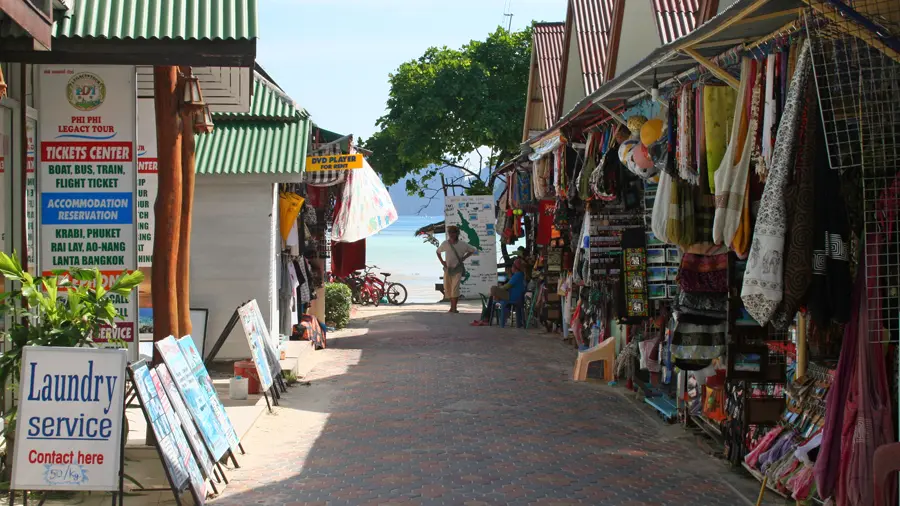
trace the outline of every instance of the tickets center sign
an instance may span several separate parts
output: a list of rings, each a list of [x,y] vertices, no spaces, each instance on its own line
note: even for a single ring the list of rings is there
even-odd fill
[[[308,156],[306,160],[306,172],[314,172],[334,170],[343,170],[358,169],[363,167],[363,154],[355,154],[323,155],[312,156]]]
[[[47,65],[40,70],[41,89],[38,158],[38,195],[36,206],[39,210],[40,268],[43,274],[74,267],[97,268],[103,272],[104,284],[111,283],[125,271],[137,269],[137,257],[135,215],[136,165],[135,143],[136,135],[136,111],[135,68],[126,66],[82,66],[74,67]],[[114,295],[116,308],[125,319],[113,328],[106,328],[93,340],[103,343],[113,338],[133,346],[136,330],[136,293],[129,300]]]

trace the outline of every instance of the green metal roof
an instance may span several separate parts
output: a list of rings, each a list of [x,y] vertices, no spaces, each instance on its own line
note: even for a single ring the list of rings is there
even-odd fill
[[[256,39],[258,35],[257,14],[258,0],[77,0],[73,10],[54,25],[53,37],[126,39],[225,40],[243,40]]]
[[[259,175],[300,174],[304,172],[309,138],[310,121],[305,117],[295,121],[216,121],[213,133],[197,137],[196,154],[196,173],[210,175]]]
[[[240,119],[250,120],[263,118],[270,119],[295,119],[298,115],[308,117],[308,113],[296,105],[293,100],[282,91],[274,84],[268,81],[258,73],[254,72],[254,86],[251,101],[251,110],[246,113],[216,113],[215,118]]]

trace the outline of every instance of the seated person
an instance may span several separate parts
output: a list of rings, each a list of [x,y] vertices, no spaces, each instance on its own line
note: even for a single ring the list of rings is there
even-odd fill
[[[507,303],[504,308],[500,323],[501,327],[505,326],[506,315],[508,310],[508,304],[515,305],[517,312],[517,325],[520,327],[524,326],[523,311],[524,296],[526,291],[526,283],[521,259],[517,259],[513,264],[511,268],[512,276],[506,284],[499,286],[491,287],[491,299]]]

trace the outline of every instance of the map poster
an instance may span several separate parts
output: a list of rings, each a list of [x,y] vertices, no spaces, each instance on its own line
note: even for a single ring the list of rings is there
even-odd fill
[[[167,418],[182,464],[187,471],[190,484],[195,496],[200,504],[204,504],[206,496],[206,481],[198,466],[197,462],[185,436],[184,429],[163,386],[158,373],[155,369],[151,369],[150,374],[157,396],[161,403],[163,412]]]
[[[164,391],[175,412],[189,442],[199,466],[204,472],[207,477],[213,477],[214,466],[201,436],[197,430],[189,411],[183,401],[165,364],[163,363],[156,366],[155,370]]]
[[[490,196],[452,196],[445,198],[444,212],[446,226],[458,226],[460,230],[460,239],[476,248],[477,252],[465,262],[466,272],[463,277],[460,289],[462,299],[477,299],[482,294],[490,294],[490,287],[497,285],[498,279],[495,224],[496,220],[494,197]]]
[[[235,429],[220,400],[212,380],[204,364],[201,356],[191,336],[186,336],[176,341],[189,369],[200,389],[206,397],[221,428],[228,446],[236,451],[240,442]]]
[[[172,335],[155,343],[159,353],[171,374],[172,378],[195,422],[199,431],[212,455],[214,460],[219,461],[228,450],[229,444],[219,418],[210,402],[210,398],[197,381],[188,362],[183,354],[177,342]]]
[[[164,408],[162,401],[158,395],[153,376],[145,361],[141,360],[131,365],[133,383],[150,426],[156,439],[158,448],[173,488],[177,496],[179,492],[183,491],[189,480],[188,464],[187,460],[180,452],[175,433],[180,431],[180,427],[172,425],[169,417]]]
[[[127,358],[124,350],[28,346],[23,349],[18,394],[18,409],[10,490],[109,491],[118,491],[123,425],[124,391]]]
[[[102,282],[107,289],[123,272],[137,269],[137,254],[134,199],[136,187],[136,101],[135,68],[131,66],[84,66],[42,65],[39,72],[40,85],[38,135],[37,198],[36,205],[39,210],[39,265],[42,273],[75,267],[99,269],[103,273]],[[131,359],[137,359],[137,297],[114,296],[116,309],[124,319],[111,328],[103,328],[94,341],[99,343],[128,342]]]

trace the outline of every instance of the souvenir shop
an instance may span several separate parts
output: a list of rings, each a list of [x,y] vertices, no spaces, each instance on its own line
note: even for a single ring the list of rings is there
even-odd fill
[[[900,329],[900,235],[896,222],[900,208],[900,63],[898,34],[875,37],[866,23],[835,22],[834,7],[804,8],[790,1],[766,2],[739,1],[698,30],[660,49],[605,84],[530,145],[531,197],[537,207],[536,315],[549,327],[560,326],[584,355],[615,338],[616,360],[597,364],[606,377],[639,391],[664,417],[708,433],[722,457],[765,482],[770,492],[805,504],[876,505],[874,450],[897,442],[897,346]],[[889,11],[856,13],[863,19],[900,19],[900,6],[869,6]],[[683,67],[668,62],[691,55]]]
[[[366,239],[396,221],[397,215],[387,190],[365,158],[368,153],[354,145],[352,134],[343,136],[314,126],[312,134],[311,156],[322,158],[332,155],[359,154],[358,165],[346,170],[318,170],[308,164],[303,183],[282,186],[279,206],[282,240],[281,270],[279,301],[282,328],[291,328],[291,339],[301,339],[313,318],[319,323],[325,323],[325,288],[328,272],[340,277],[365,268],[366,261]]]

